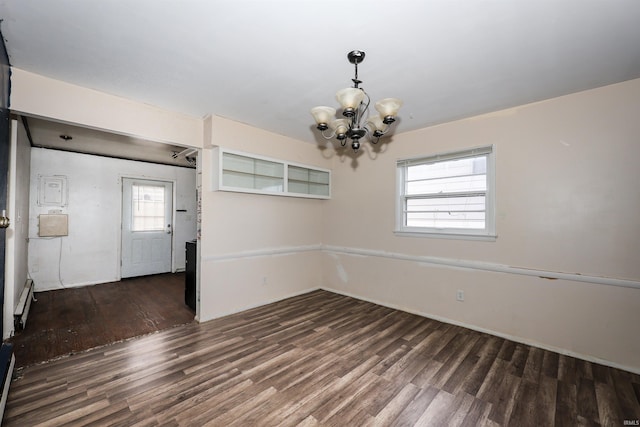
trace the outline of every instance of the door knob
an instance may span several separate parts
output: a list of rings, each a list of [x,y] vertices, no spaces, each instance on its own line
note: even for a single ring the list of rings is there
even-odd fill
[[[10,219],[7,217],[6,216],[6,210],[2,210],[2,214],[0,217],[0,228],[5,228],[9,227],[10,223]]]

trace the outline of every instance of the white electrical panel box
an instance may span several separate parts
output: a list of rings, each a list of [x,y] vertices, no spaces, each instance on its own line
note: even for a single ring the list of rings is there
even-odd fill
[[[39,175],[38,188],[38,205],[41,206],[61,206],[59,207],[67,206],[68,195],[67,182],[67,177],[63,175],[49,176],[43,176]]]
[[[68,236],[68,214],[42,214],[38,216],[39,220],[39,237],[49,237]]]

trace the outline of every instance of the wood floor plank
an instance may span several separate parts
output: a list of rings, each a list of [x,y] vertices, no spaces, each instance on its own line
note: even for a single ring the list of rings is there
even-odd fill
[[[576,422],[578,418],[577,401],[577,388],[574,384],[570,384],[563,381],[558,381],[558,385],[556,399],[556,411],[554,425],[559,427],[569,425]]]
[[[600,420],[603,425],[623,425],[623,420],[626,419],[620,406],[620,400],[616,398],[615,392],[612,386],[606,383],[596,382],[595,385],[596,398],[598,406],[598,410],[600,415]]]
[[[490,396],[486,396],[493,405],[489,418],[499,424],[505,424],[510,420],[516,401],[517,392],[520,388],[521,379],[520,378],[509,373],[503,375],[498,387]],[[533,393],[526,393],[527,397],[533,396]],[[527,404],[530,402],[523,402],[523,404]],[[523,391],[529,391],[527,388]]]
[[[50,362],[17,369],[9,394],[3,424],[8,427],[30,425],[164,426],[206,425],[243,426],[358,426],[425,425],[478,426],[615,425],[640,417],[640,376],[481,333],[325,291],[317,291],[201,324],[190,324],[83,352]],[[116,300],[107,293],[97,295],[104,301]]]
[[[488,425],[490,424],[489,415],[493,405],[480,399],[474,398],[465,417],[461,422],[460,427],[470,427]]]
[[[579,418],[581,418],[591,423],[599,422],[600,418],[595,390],[594,381],[584,378],[580,378],[577,387],[577,409]]]
[[[405,427],[417,425],[417,421],[421,418],[424,412],[429,406],[433,400],[438,394],[440,390],[432,386],[428,386],[422,389],[410,403],[402,410],[398,416],[390,425],[396,427]]]
[[[396,420],[414,398],[419,394],[422,389],[412,384],[406,384],[376,415],[374,420],[373,420],[366,425],[388,426]]]

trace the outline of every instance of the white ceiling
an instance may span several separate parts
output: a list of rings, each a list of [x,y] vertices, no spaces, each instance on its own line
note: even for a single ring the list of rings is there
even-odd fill
[[[636,0],[456,0],[449,1],[329,0],[38,0],[0,0],[1,27],[12,65],[42,75],[195,116],[218,115],[305,141],[318,141],[309,108],[318,105],[338,105],[333,96],[337,90],[351,85],[353,66],[345,59],[348,51],[358,49],[366,51],[366,58],[359,68],[359,76],[373,101],[389,96],[404,99],[396,134],[436,124],[640,77],[640,1]]]

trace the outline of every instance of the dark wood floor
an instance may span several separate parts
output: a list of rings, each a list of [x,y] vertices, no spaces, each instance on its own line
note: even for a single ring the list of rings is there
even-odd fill
[[[12,338],[16,360],[16,367],[22,367],[107,344],[187,323],[192,322],[195,314],[184,304],[184,273],[154,275],[122,280],[118,282],[83,287],[49,291],[36,293],[36,301],[32,303],[25,329]]]
[[[444,425],[467,426],[559,426],[588,425],[617,426],[640,419],[640,376],[592,363],[324,291],[315,292],[201,324],[195,323],[23,369],[11,387],[4,419],[5,426],[46,425],[181,426],[295,426],[407,426]]]

